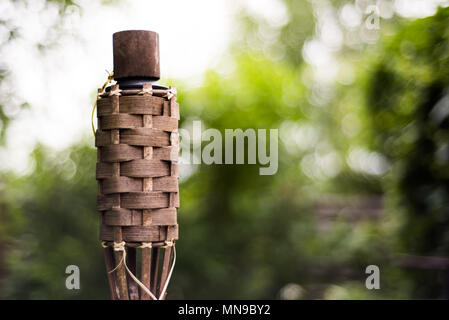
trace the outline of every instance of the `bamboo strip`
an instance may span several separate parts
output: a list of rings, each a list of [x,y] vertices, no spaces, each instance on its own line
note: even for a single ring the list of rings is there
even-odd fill
[[[108,278],[108,281],[110,289],[111,295],[112,300],[117,300],[119,295],[118,290],[114,273],[110,273],[111,270],[115,267],[113,253],[113,249],[110,247],[106,247],[108,248],[104,248],[104,253],[106,264],[106,270]]]
[[[128,267],[133,274],[133,275],[137,276],[136,264],[137,260],[136,252],[136,248],[128,248],[127,253],[127,263]],[[132,279],[128,276],[128,284],[129,294],[130,300],[139,300],[139,292],[137,283]]]
[[[150,274],[151,268],[151,253],[152,249],[150,248],[143,248],[142,250],[141,271],[141,280],[144,285],[148,288],[151,288],[151,278]],[[141,291],[141,300],[150,300],[150,296],[142,290]]]
[[[151,278],[150,274],[151,270],[151,248],[145,248],[142,252],[142,273],[141,277],[144,284],[147,288],[151,288]],[[142,212],[142,225],[146,226],[151,225],[152,217],[152,209],[143,209]],[[153,177],[144,177],[143,181],[142,192],[153,191]],[[152,128],[153,126],[153,119],[152,115],[144,114],[142,120],[142,128]],[[143,151],[142,158],[147,161],[152,161],[153,157],[153,149],[150,145],[149,147],[145,146],[147,147],[143,147]],[[144,96],[151,96],[148,92],[152,92],[152,84],[144,84],[142,89],[145,91]],[[142,295],[142,300],[148,300],[150,299],[149,295],[145,293],[145,295]],[[147,130],[149,129],[142,129]]]
[[[154,247],[156,248],[152,248],[151,265],[151,290],[157,297],[159,294],[159,287],[158,282],[160,254],[161,248],[159,247]]]
[[[169,273],[172,256],[172,253],[173,247],[171,246],[164,248],[164,255],[162,267],[160,283],[160,288],[163,288],[167,280],[168,274]],[[160,298],[165,299],[165,297],[162,297]]]
[[[117,281],[121,300],[129,300],[126,274],[124,264],[119,262],[122,261],[124,252],[120,251],[115,251],[115,259],[116,263],[119,263],[116,272]],[[114,242],[121,243],[123,240],[122,230],[121,227],[113,227]],[[114,115],[119,113],[119,96],[115,95],[110,98],[112,99],[113,111]],[[117,129],[115,130],[111,130],[111,140],[113,143],[118,145],[120,142],[119,134],[119,130]],[[120,176],[120,163],[113,163],[113,171],[115,178]],[[116,200],[118,204],[117,208],[120,208],[120,194],[112,196],[117,199]],[[119,90],[119,85],[115,85],[110,89],[114,91]]]
[[[117,286],[115,274],[110,272],[114,267],[114,256],[113,249],[109,247],[104,248],[104,253],[106,266],[106,270],[112,299],[116,301],[119,297],[118,287]],[[97,153],[97,163],[101,163],[102,158],[100,148]],[[103,193],[102,183],[98,183],[98,193],[100,197]],[[97,118],[97,128],[98,128],[97,132],[101,130],[101,125],[100,120],[101,119]],[[100,225],[102,225],[104,220],[103,214],[100,214]],[[104,89],[98,89],[98,93],[101,94]],[[97,100],[101,102],[101,99]]]

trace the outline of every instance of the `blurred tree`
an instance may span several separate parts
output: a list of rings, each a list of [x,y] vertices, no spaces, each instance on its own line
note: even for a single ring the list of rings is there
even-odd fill
[[[86,145],[79,145],[57,154],[39,145],[34,152],[35,169],[31,174],[14,180],[9,180],[9,188],[2,191],[5,195],[6,203],[11,218],[15,219],[14,229],[10,230],[7,242],[9,249],[6,259],[8,266],[8,276],[1,284],[0,297],[20,299],[75,299],[80,298],[89,299],[108,298],[107,282],[101,246],[99,245],[98,222],[96,208],[95,161],[96,154],[94,149]],[[64,272],[67,266],[72,264],[80,267],[81,290],[66,290],[65,281],[67,276]]]
[[[34,44],[38,49],[42,50],[56,44],[62,32],[61,27],[69,11],[73,14],[72,8],[80,8],[76,1],[70,0],[50,0],[40,1],[18,0],[16,1],[4,1],[3,6],[4,12],[0,12],[0,24],[1,32],[4,33],[0,39],[0,53],[5,47],[21,40],[22,36],[22,21],[10,13],[18,8],[27,7],[35,5],[40,8],[37,14],[41,14],[49,9],[56,8],[59,14],[53,25],[47,26],[46,35],[43,41]],[[8,125],[14,116],[5,111],[5,106],[16,105],[20,108],[25,108],[29,106],[27,101],[21,101],[11,89],[10,86],[2,86],[2,82],[7,82],[10,72],[6,64],[0,60],[0,145],[4,143],[5,136]]]
[[[388,194],[396,201],[391,213],[400,217],[401,224],[400,239],[400,250],[409,253],[424,255],[449,256],[449,250],[449,73],[449,8],[439,10],[435,16],[403,24],[393,38],[383,42],[381,53],[365,83],[365,89],[372,135],[371,146],[384,154],[392,165],[392,169],[385,184]],[[425,276],[415,273],[413,296],[420,298],[439,297],[441,293],[441,279],[436,278],[435,273],[429,273]]]
[[[35,151],[34,160],[38,165],[30,176],[18,177],[11,173],[5,172],[0,173],[1,188],[0,215],[0,282],[6,272],[8,279],[4,282],[5,288],[0,284],[0,296],[22,298],[64,297],[67,292],[58,291],[62,282],[55,283],[65,277],[61,272],[64,266],[60,264],[53,265],[56,269],[50,270],[52,266],[45,260],[54,258],[53,248],[50,240],[52,236],[48,231],[56,232],[60,231],[58,222],[52,225],[54,211],[44,208],[44,194],[36,191],[54,188],[55,182],[65,183],[68,179],[60,181],[60,172],[51,172],[55,177],[45,176],[50,172],[44,172],[43,167],[47,165],[65,170],[64,165],[48,156],[53,152],[39,146]],[[43,16],[56,9],[57,13],[52,24],[47,23],[42,29],[45,34],[39,42],[32,37],[26,40],[31,42],[39,51],[44,51],[58,44],[61,36],[65,35],[63,25],[69,15],[79,13],[82,9],[76,0],[46,0],[40,1],[18,0],[16,1],[3,1],[0,13],[0,28],[2,34],[0,38],[0,54],[6,47],[16,45],[23,41],[23,22],[19,13],[28,9],[34,10],[36,15]],[[4,61],[0,61],[0,148],[4,144],[7,132],[8,126],[15,116],[6,110],[31,107],[26,101],[22,101],[10,84],[11,76],[9,68]],[[106,5],[115,4],[121,0],[102,1]],[[66,255],[70,256],[76,249],[69,246]],[[87,293],[85,297],[98,297],[95,292]],[[44,210],[32,213],[34,207]],[[81,259],[84,265],[89,265],[88,260]],[[48,198],[48,205],[52,204],[53,199]],[[56,281],[51,281],[48,277],[55,277]],[[96,223],[96,219],[91,215],[92,222]],[[32,201],[32,208],[26,207]],[[76,185],[68,185],[76,190]],[[87,170],[82,174],[90,174]],[[97,287],[102,288],[103,282]],[[33,201],[40,202],[38,206]],[[28,190],[34,194],[27,194]],[[58,236],[54,239],[62,240]],[[4,267],[6,263],[10,268]]]

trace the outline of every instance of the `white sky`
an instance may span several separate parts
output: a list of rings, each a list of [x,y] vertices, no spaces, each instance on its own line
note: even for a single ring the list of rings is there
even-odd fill
[[[98,1],[80,0],[82,14],[70,14],[63,27],[63,36],[56,45],[40,53],[36,44],[48,41],[54,34],[50,28],[58,16],[56,7],[44,8],[45,0],[29,0],[24,2],[0,1],[0,20],[9,20],[20,27],[20,38],[0,48],[0,68],[5,65],[10,71],[10,76],[0,84],[0,96],[13,92],[16,100],[4,107],[6,113],[15,118],[8,130],[6,148],[0,148],[0,169],[12,169],[21,174],[31,169],[28,155],[38,141],[56,149],[63,148],[85,136],[92,137],[90,118],[96,88],[100,87],[107,77],[105,69],[112,71],[112,34],[117,31],[129,29],[142,29],[156,31],[160,34],[161,76],[175,78],[194,85],[200,83],[203,72],[210,67],[214,67],[224,55],[234,33],[233,13],[244,5],[252,14],[276,21],[286,16],[285,9],[277,0],[172,0],[168,1],[140,0],[129,0],[113,6],[100,6]],[[441,0],[395,0],[395,11],[401,15],[408,16],[430,15]],[[18,105],[25,100],[31,105],[30,110],[20,112]],[[0,42],[8,36],[8,30],[0,25]]]
[[[206,68],[214,66],[226,50],[233,30],[232,23],[233,1],[218,0],[210,1],[206,0],[186,1],[177,0],[165,1],[145,1],[141,0],[125,1],[117,6],[101,6],[95,1],[80,1],[83,13],[71,15],[64,25],[63,29],[65,34],[57,46],[49,49],[43,54],[36,49],[36,44],[48,38],[47,27],[52,25],[57,17],[56,7],[42,10],[45,1],[31,0],[27,8],[20,4],[13,4],[4,1],[0,2],[0,19],[10,19],[20,26],[21,39],[13,41],[0,51],[0,63],[7,66],[10,71],[9,80],[3,82],[0,93],[14,92],[17,102],[6,106],[6,113],[16,117],[8,130],[7,147],[0,149],[0,169],[12,168],[19,172],[26,171],[29,162],[28,155],[37,141],[56,149],[62,148],[76,141],[83,136],[91,136],[90,119],[95,90],[102,85],[107,76],[105,69],[112,71],[112,34],[117,31],[131,29],[141,29],[157,31],[160,35],[161,73],[164,78],[173,77],[193,84],[197,84]],[[26,100],[31,106],[29,111],[19,112],[18,104]],[[7,30],[0,27],[0,39],[6,37]]]

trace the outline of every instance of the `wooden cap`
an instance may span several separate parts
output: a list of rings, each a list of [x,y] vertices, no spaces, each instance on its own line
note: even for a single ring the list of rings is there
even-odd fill
[[[114,79],[134,78],[148,78],[152,80],[159,80],[160,78],[159,40],[159,35],[155,32],[143,30],[129,30],[127,31],[121,31],[113,34],[113,49]]]

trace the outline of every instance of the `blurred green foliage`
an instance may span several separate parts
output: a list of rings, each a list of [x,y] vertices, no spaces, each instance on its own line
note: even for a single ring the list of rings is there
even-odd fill
[[[98,221],[95,215],[96,197],[95,172],[95,163],[96,151],[87,145],[79,145],[57,155],[53,154],[43,146],[38,146],[33,153],[35,167],[31,174],[13,181],[2,199],[6,199],[7,218],[15,220],[5,220],[13,226],[5,240],[8,245],[8,253],[6,262],[10,266],[6,280],[2,282],[1,296],[8,298],[37,299],[103,298],[107,298],[107,283],[102,251],[98,241]],[[64,289],[66,276],[65,269],[70,264],[77,265],[81,271],[82,282],[79,292]]]
[[[285,1],[291,20],[280,29],[273,46],[283,45],[285,58],[275,59],[257,44],[263,22],[242,13],[243,42],[252,44],[233,51],[231,71],[224,75],[212,70],[206,73],[203,86],[194,88],[172,81],[177,85],[182,113],[181,126],[188,127],[193,119],[202,119],[204,126],[222,131],[226,128],[280,128],[279,169],[275,176],[260,176],[257,165],[199,165],[180,185],[181,207],[179,211],[180,239],[177,243],[178,261],[169,291],[169,298],[212,299],[324,298],[329,299],[430,298],[442,298],[444,283],[441,272],[410,270],[399,267],[398,253],[448,256],[448,210],[448,105],[449,9],[441,9],[435,16],[415,21],[400,20],[390,26],[395,32],[384,35],[376,45],[359,50],[342,50],[342,61],[356,70],[354,84],[337,86],[331,99],[323,106],[316,106],[310,98],[312,89],[306,80],[308,69],[302,58],[302,45],[315,31],[311,4],[306,1]],[[0,239],[5,253],[6,269],[0,283],[0,298],[48,299],[109,298],[102,251],[98,239],[98,215],[96,211],[95,150],[90,138],[58,153],[38,145],[33,154],[35,167],[30,174],[18,177],[10,173],[2,173],[0,195]],[[375,221],[363,217],[371,208],[362,208],[362,218],[354,222],[350,214],[352,205],[340,204],[341,199],[383,198],[383,214]],[[386,164],[385,172],[372,174],[356,170],[346,161],[357,147],[370,152],[364,159],[381,158]],[[365,289],[365,266],[375,263],[381,267],[381,291]],[[65,288],[65,267],[71,264],[79,265],[81,272],[81,291],[70,291]],[[318,159],[330,159],[340,164],[333,172],[319,171]],[[316,134],[303,137],[311,142],[299,147],[293,136],[302,127]],[[332,218],[323,217],[319,209],[328,199],[338,214]],[[356,121],[360,129],[356,134],[345,134],[341,124],[349,121],[352,126]],[[345,2],[335,2],[336,8]]]
[[[435,16],[403,25],[394,38],[383,45],[381,54],[370,77],[365,84],[367,106],[371,115],[370,125],[373,132],[372,147],[381,152],[387,157],[392,166],[390,177],[386,185],[388,193],[394,201],[396,214],[403,216],[399,233],[401,250],[426,255],[447,256],[449,252],[449,91],[449,10],[445,9],[438,12]],[[441,288],[436,284],[435,275],[421,276],[415,278],[415,288],[412,294],[421,298],[436,296]]]

